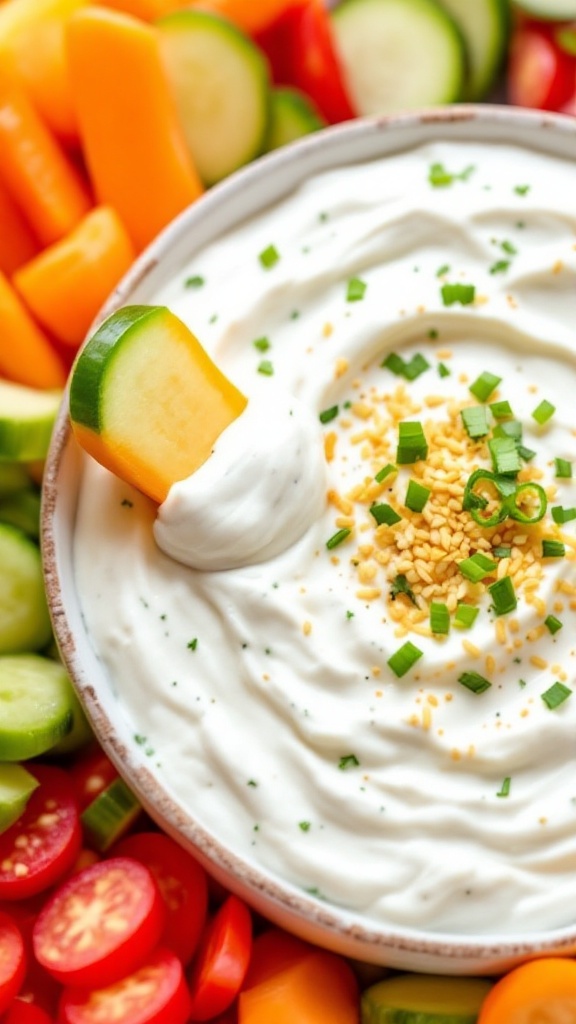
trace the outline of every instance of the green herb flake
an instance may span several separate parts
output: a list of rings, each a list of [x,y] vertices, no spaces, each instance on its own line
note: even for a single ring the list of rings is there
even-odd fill
[[[197,649],[198,642],[198,638],[194,638],[188,642],[187,645],[187,649],[194,651]]]
[[[346,301],[349,302],[361,301],[364,297],[366,291],[367,285],[364,281],[356,277],[352,277],[348,282],[347,286]]]
[[[510,255],[516,255],[518,251],[514,244],[510,240],[505,240],[500,243],[501,249],[505,252]]]
[[[447,170],[443,164],[439,162],[435,162],[429,166],[428,181],[434,187],[446,187],[450,186],[457,181],[467,181],[475,169],[475,165],[469,165],[460,172],[451,172]]]
[[[458,682],[475,694],[479,694],[489,689],[492,685],[490,681],[475,671],[469,671],[461,674],[458,678]]]
[[[451,268],[449,264],[445,264],[440,266],[436,272],[436,277],[444,277],[450,272]]]
[[[354,616],[354,612],[349,610],[347,610],[346,615],[347,620],[349,620],[353,618]]]
[[[407,641],[388,659],[387,664],[398,678],[403,677],[423,655],[422,651],[409,641]]]
[[[253,345],[259,352],[263,353],[269,350],[271,346],[269,339],[264,336],[253,341]]]
[[[330,422],[335,419],[338,415],[339,411],[339,405],[333,405],[319,413],[319,419],[322,424],[326,424]]]
[[[301,831],[306,832],[310,831],[311,823],[308,821],[299,821],[298,825]]]
[[[441,362],[437,366],[438,375],[442,378],[444,378],[451,375],[451,370],[447,367],[445,363]]]
[[[270,269],[279,261],[280,257],[279,253],[275,246],[271,244],[260,253],[258,258],[263,268]]]
[[[262,360],[259,364],[257,368],[258,372],[263,375],[268,376],[272,376],[274,373],[273,363],[269,360]]]
[[[403,574],[397,574],[391,584],[390,591],[390,597],[393,602],[399,595],[405,595],[414,606],[418,608],[418,601],[413,591],[408,582],[407,577]]]
[[[500,790],[496,794],[497,797],[502,798],[508,797],[510,793],[511,781],[511,777],[506,777],[503,781]]]
[[[471,284],[455,283],[445,283],[441,288],[441,293],[442,301],[445,306],[450,306],[456,303],[463,305],[469,305],[473,303],[475,298],[475,286]]]
[[[326,544],[327,549],[331,550],[335,548],[345,541],[351,533],[351,528],[342,528],[329,538]]]
[[[391,351],[384,359],[380,365],[388,370],[397,376],[403,376],[404,374],[405,360],[397,353]]]
[[[568,699],[572,693],[571,689],[557,680],[552,686],[541,694],[542,699],[549,709],[553,710],[558,707]]]
[[[522,196],[526,196],[530,190],[530,185],[523,184],[525,185],[518,185],[514,187],[514,191],[517,195]]]
[[[494,275],[506,272],[510,266],[510,261],[502,259],[494,262],[489,269],[489,274]]]
[[[193,275],[185,279],[184,283],[184,287],[188,289],[198,289],[204,286],[205,282],[204,276],[197,275]]]
[[[359,767],[360,763],[356,755],[352,753],[340,757],[338,768],[343,771],[355,767]]]

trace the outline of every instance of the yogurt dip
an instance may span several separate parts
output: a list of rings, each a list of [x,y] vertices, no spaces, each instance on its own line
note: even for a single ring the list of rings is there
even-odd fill
[[[247,411],[221,436],[209,461],[189,480],[175,486],[161,509],[87,459],[83,472],[74,547],[77,589],[92,646],[110,674],[123,715],[168,789],[217,838],[276,877],[373,922],[464,935],[547,930],[573,923],[576,892],[576,647],[574,640],[576,601],[576,487],[569,473],[576,458],[576,344],[576,209],[572,163],[501,144],[446,142],[318,175],[289,197],[197,253],[189,267],[153,298],[183,318],[249,401]],[[511,488],[531,482],[519,514],[487,527],[476,520],[504,508],[506,495],[469,482],[475,469],[511,473],[498,434],[513,438]],[[399,446],[400,423],[420,424],[426,442]],[[467,560],[481,554],[491,567],[474,583]],[[441,621],[449,620],[448,635],[431,632],[430,605]],[[467,408],[480,408],[487,433],[468,419]]]

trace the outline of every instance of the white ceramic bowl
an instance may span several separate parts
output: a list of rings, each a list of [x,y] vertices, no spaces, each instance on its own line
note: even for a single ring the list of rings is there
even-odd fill
[[[380,926],[311,897],[254,867],[207,832],[163,786],[142,750],[131,742],[132,731],[123,716],[109,681],[89,642],[76,594],[72,561],[72,541],[78,492],[80,455],[70,433],[64,406],[59,418],[47,464],[43,510],[43,547],[48,593],[55,633],[63,656],[99,740],[156,822],[196,854],[216,878],[270,919],[315,942],[355,958],[402,969],[455,974],[500,972],[533,955],[576,953],[576,910],[572,926],[547,933],[469,936],[424,933],[414,929]],[[573,159],[576,168],[576,120],[536,112],[486,106],[445,108],[378,120],[352,122],[317,134],[252,164],[214,189],[172,223],[142,255],[108,301],[99,319],[126,303],[147,303],[172,276],[179,274],[193,253],[245,218],[287,194],[309,176],[326,169],[397,152],[433,140],[503,141]]]

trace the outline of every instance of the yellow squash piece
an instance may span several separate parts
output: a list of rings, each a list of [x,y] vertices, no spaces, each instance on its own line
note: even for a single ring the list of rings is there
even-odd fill
[[[163,502],[172,483],[191,475],[208,458],[219,435],[245,408],[247,400],[216,366],[187,326],[164,306],[127,306],[117,311],[104,322],[79,353],[72,371],[70,390],[70,414],[74,434],[81,446],[102,465],[158,502]]]

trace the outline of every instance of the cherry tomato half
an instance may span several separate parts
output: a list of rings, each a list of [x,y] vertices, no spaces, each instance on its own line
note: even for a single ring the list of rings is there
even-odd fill
[[[60,768],[31,764],[27,767],[40,783],[39,787],[34,791],[21,817],[8,829],[0,835],[0,899],[9,900],[21,899],[39,893],[56,882],[70,869],[78,854],[81,843],[81,829],[78,810],[69,776]]]
[[[53,1024],[52,1019],[42,1008],[34,1004],[19,998],[15,998],[11,1004],[6,1015],[3,1019],[2,1024]]]
[[[576,92],[576,58],[557,44],[552,27],[535,22],[527,22],[514,34],[511,43],[507,75],[507,89],[509,102],[516,105],[554,111],[560,111],[567,105]]]
[[[36,959],[53,977],[65,984],[98,987],[113,984],[138,967],[158,942],[164,926],[165,912],[163,900],[151,872],[143,865],[129,858],[110,858],[89,867],[71,877],[52,895],[39,915],[33,930],[33,946]]]
[[[24,980],[26,967],[26,959],[24,942],[21,932],[10,916],[2,913],[0,917],[0,1014],[6,1009],[19,991]]]
[[[172,839],[163,833],[145,832],[134,834],[122,840],[115,848],[114,855],[133,858],[146,865],[156,879],[166,906],[166,923],[161,939],[161,944],[175,953],[185,965],[189,962],[198,945],[206,918],[208,898],[208,888],[206,872],[198,862]]]
[[[96,990],[74,989],[65,990],[61,999],[59,1020],[64,1024],[140,1024],[184,1024],[189,1018],[190,998],[183,972],[182,964],[172,952],[157,948],[137,970],[114,985]]]
[[[206,927],[189,979],[192,999],[191,1021],[205,1021],[222,1013],[232,1004],[241,987],[248,968],[252,945],[252,923],[251,914],[245,903],[233,894],[227,898]]]

